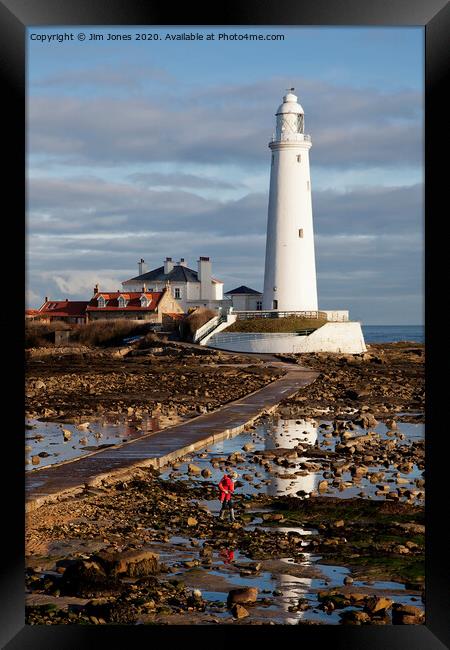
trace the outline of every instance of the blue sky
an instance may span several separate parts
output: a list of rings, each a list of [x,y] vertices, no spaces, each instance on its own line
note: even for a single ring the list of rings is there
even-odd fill
[[[28,27],[28,148],[27,289],[29,306],[39,306],[45,294],[54,298],[88,299],[97,280],[103,289],[118,289],[121,281],[136,275],[138,258],[144,257],[150,269],[161,265],[164,256],[185,257],[191,269],[200,255],[211,255],[215,276],[225,281],[225,291],[241,283],[262,289],[270,159],[268,143],[274,128],[274,113],[286,88],[294,86],[305,111],[306,132],[312,134],[311,169],[319,299],[321,309],[350,308],[351,316],[368,324],[419,324],[423,316],[423,28],[234,28],[74,27],[48,29]],[[182,32],[209,34],[284,34],[284,41],[166,41],[164,35]],[[73,33],[75,41],[47,42],[31,40],[31,34],[48,35]],[[160,34],[159,41],[135,41],[134,33]],[[106,41],[108,33],[133,35],[132,41]],[[105,36],[103,41],[89,41],[89,33]],[[76,41],[79,31],[87,35],[85,42]]]

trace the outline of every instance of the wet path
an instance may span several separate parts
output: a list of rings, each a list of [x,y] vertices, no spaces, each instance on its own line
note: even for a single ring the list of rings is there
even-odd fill
[[[26,478],[26,510],[31,509],[64,494],[77,493],[83,490],[87,484],[96,485],[113,473],[128,473],[133,467],[144,466],[162,467],[170,461],[202,447],[236,435],[263,413],[273,411],[280,401],[295,394],[301,387],[307,385],[316,379],[319,373],[300,366],[281,362],[274,362],[270,359],[271,364],[287,371],[283,377],[253,393],[226,405],[214,412],[206,414],[170,428],[143,436],[137,440],[103,450],[82,458],[51,467],[29,472]]]

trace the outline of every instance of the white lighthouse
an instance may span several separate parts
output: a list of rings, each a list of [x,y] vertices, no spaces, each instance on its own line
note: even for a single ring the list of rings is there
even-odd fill
[[[312,212],[309,152],[312,138],[304,133],[304,111],[292,89],[283,98],[283,102],[278,109],[276,115],[276,135],[269,145],[272,152],[267,230],[263,306],[263,310],[292,311],[317,311],[318,307]]]

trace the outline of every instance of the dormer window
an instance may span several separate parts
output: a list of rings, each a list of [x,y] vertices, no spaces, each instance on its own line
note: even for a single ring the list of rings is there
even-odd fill
[[[142,295],[140,299],[141,305],[141,307],[148,307],[149,303],[148,298],[144,295]]]
[[[100,308],[104,308],[106,306],[106,302],[104,297],[102,296],[101,295],[98,299],[98,307]]]
[[[127,304],[127,300],[122,296],[121,295],[118,299],[118,304],[120,308],[125,308]]]

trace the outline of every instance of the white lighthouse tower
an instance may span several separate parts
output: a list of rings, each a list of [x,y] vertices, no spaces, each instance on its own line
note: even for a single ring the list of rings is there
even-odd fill
[[[263,304],[263,310],[292,311],[317,311],[318,307],[312,212],[309,152],[312,138],[304,133],[304,112],[291,88],[283,98],[283,102],[278,109],[276,115],[276,135],[269,145],[272,152],[267,231]]]

